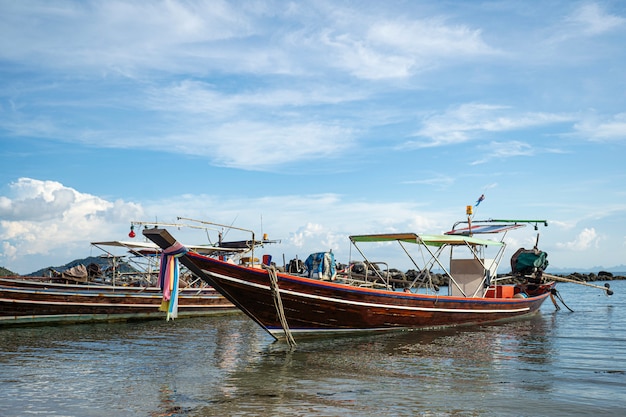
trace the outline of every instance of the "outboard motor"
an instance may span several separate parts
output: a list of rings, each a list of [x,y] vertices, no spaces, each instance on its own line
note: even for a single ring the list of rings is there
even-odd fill
[[[530,282],[541,283],[542,273],[547,267],[549,263],[547,259],[547,253],[536,248],[528,250],[524,248],[520,248],[515,252],[511,258],[511,264],[512,274],[520,276],[533,275],[534,279],[529,279]]]

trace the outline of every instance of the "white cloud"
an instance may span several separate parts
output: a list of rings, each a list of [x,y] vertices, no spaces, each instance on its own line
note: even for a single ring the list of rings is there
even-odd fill
[[[313,163],[324,158],[340,158],[343,152],[353,146],[353,133],[348,129],[337,126],[311,123],[307,124],[275,125],[270,123],[241,121],[223,124],[213,128],[209,127],[185,135],[181,134],[169,136],[166,140],[151,144],[152,148],[200,156],[208,157],[215,165],[250,170],[276,169],[280,165]]]
[[[482,158],[474,161],[470,164],[475,165],[485,163],[494,159],[501,159],[519,156],[531,156],[535,154],[535,150],[530,144],[517,141],[510,141],[508,142],[492,142],[487,145],[480,146]]]
[[[324,44],[331,52],[328,54],[333,58],[329,61],[334,63],[334,65],[351,73],[358,78],[369,79],[404,78],[410,75],[414,61],[408,57],[390,53],[386,51],[380,51],[366,44],[361,40],[352,39],[346,35],[342,35],[335,37],[328,35],[322,39]]]
[[[579,136],[592,141],[598,142],[619,141],[626,142],[626,113],[620,113],[608,118],[602,119],[592,114],[574,126]]]
[[[3,249],[0,259],[5,262],[14,260],[18,257],[46,254],[59,249],[68,250],[89,241],[99,234],[111,233],[106,224],[112,221],[120,221],[121,216],[125,222],[129,221],[128,216],[139,216],[142,212],[139,205],[118,201],[113,203],[92,195],[82,193],[54,181],[44,181],[27,178],[20,178],[9,186],[11,196],[1,196],[0,215],[0,238]]]
[[[587,35],[597,35],[608,32],[616,28],[626,25],[626,19],[609,13],[602,9],[600,5],[596,3],[589,3],[582,5],[569,16],[566,20],[572,27],[573,31]]]
[[[254,8],[242,8],[225,1],[195,2],[160,1],[154,2],[130,2],[113,0],[105,2],[37,2],[4,4],[3,8],[10,7],[9,19],[5,19],[0,33],[6,41],[0,49],[3,57],[28,61],[35,60],[40,65],[61,68],[100,68],[106,72],[124,72],[131,74],[138,68],[159,67],[172,70],[183,65],[191,69],[190,61],[197,63],[199,59],[208,59],[211,50],[204,47],[206,43],[249,36],[254,33],[254,25],[247,14]]]
[[[584,228],[579,234],[573,241],[562,243],[558,243],[555,245],[559,248],[571,250],[576,251],[583,251],[593,246],[598,244],[599,238],[594,228]]]
[[[3,251],[0,255],[0,264],[21,273],[29,273],[46,266],[62,264],[87,255],[90,242],[126,238],[130,221],[156,221],[176,224],[178,216],[229,224],[268,233],[271,239],[278,239],[283,242],[271,252],[284,254],[290,259],[295,256],[305,256],[313,252],[332,249],[343,262],[349,257],[347,235],[354,234],[399,231],[429,232],[446,229],[453,222],[454,216],[444,211],[419,209],[414,203],[387,201],[382,202],[369,199],[354,201],[335,194],[298,194],[299,189],[289,195],[257,198],[229,198],[207,195],[174,195],[140,205],[119,200],[113,202],[66,187],[58,182],[21,178],[10,185],[10,195],[0,196],[0,240]],[[206,236],[199,237],[197,230],[176,230],[176,237],[185,242],[206,243]],[[239,232],[231,231],[227,237],[234,240],[250,236],[237,236]],[[30,204],[37,210],[24,210]],[[213,208],[207,216],[207,207]]]
[[[298,88],[288,88],[284,86],[261,88],[257,87],[253,90],[233,91],[224,92],[217,86],[208,83],[192,80],[183,80],[162,88],[151,87],[147,92],[146,100],[150,109],[167,112],[177,112],[190,115],[202,115],[213,120],[218,120],[254,110],[254,114],[269,112],[274,112],[279,108],[295,109],[302,108],[306,106],[335,104],[364,99],[368,96],[361,91],[344,90],[339,86],[333,87],[316,83],[308,88],[301,83]]]
[[[467,103],[450,109],[443,113],[425,116],[422,121],[423,127],[416,132],[414,136],[426,138],[426,142],[415,140],[408,142],[405,146],[416,147],[429,147],[451,145],[476,139],[485,133],[504,132],[520,130],[533,127],[542,126],[571,121],[572,116],[547,113],[540,113],[518,112],[507,106],[478,103]]]
[[[450,25],[443,19],[388,20],[372,21],[372,16],[361,17],[363,32],[359,31],[357,25],[353,25],[349,30],[343,31],[338,26],[333,30],[327,30],[319,34],[321,44],[326,47],[326,53],[332,58],[329,63],[345,70],[359,78],[368,79],[382,79],[405,78],[412,76],[417,72],[432,68],[447,60],[457,60],[461,57],[493,54],[497,53],[483,41],[480,30],[461,25]]]
[[[316,224],[308,223],[302,227],[298,230],[292,233],[292,234],[289,238],[292,244],[296,247],[302,247],[306,238],[313,235],[319,234],[322,230],[322,226]]]
[[[413,180],[407,180],[402,182],[405,184],[418,184],[436,186],[440,188],[446,188],[452,185],[455,181],[455,177],[440,175],[436,175],[438,176],[432,177]]]
[[[344,123],[330,119],[318,122],[312,121],[304,108],[308,106],[335,104],[339,101],[357,99],[353,93],[337,95],[337,91],[331,92],[325,87],[315,89],[309,93],[282,88],[275,90],[249,91],[227,94],[206,83],[194,81],[184,81],[163,89],[151,89],[149,93],[149,108],[160,111],[177,124],[178,132],[130,141],[114,138],[110,144],[117,146],[149,146],[153,149],[158,149],[208,157],[215,165],[240,168],[247,170],[262,170],[295,163],[304,164],[335,157],[353,147],[355,131]]]
[[[412,75],[415,71],[431,67],[440,60],[494,53],[482,38],[480,30],[460,24],[450,24],[443,18],[403,20],[380,17],[381,8],[374,5],[357,9],[338,4],[303,3],[288,5],[270,2],[248,2],[243,6],[236,2],[222,1],[162,1],[130,2],[114,0],[105,2],[68,2],[51,4],[47,2],[12,3],[0,31],[0,56],[7,60],[24,61],[58,69],[74,68],[100,71],[103,76],[119,75],[136,78],[148,71],[156,69],[161,72],[202,74],[211,69],[248,73],[292,74],[309,72],[311,68],[323,69],[340,69],[360,79],[402,78]],[[284,19],[290,19],[288,28],[282,25]],[[391,9],[384,12],[389,15],[393,13]]]
[[[158,212],[161,222],[179,216],[202,219],[207,217],[207,207],[212,207],[209,220],[224,224],[231,224],[234,220],[236,226],[262,231],[268,234],[270,239],[280,239],[282,243],[269,249],[275,256],[282,252],[289,260],[296,256],[305,257],[310,253],[332,249],[340,261],[346,262],[349,254],[349,243],[347,237],[352,234],[379,233],[398,231],[432,232],[449,228],[456,219],[455,213],[449,213],[444,210],[430,210],[413,203],[398,201],[377,201],[365,195],[361,200],[348,199],[344,196],[335,194],[302,194],[300,190],[286,190],[292,192],[288,194],[258,198],[229,198],[204,195],[174,196],[166,201],[162,200],[151,203],[144,208],[146,213]],[[191,233],[181,230],[176,233],[184,241],[192,241]],[[235,239],[235,232],[231,232],[228,238]]]
[[[552,34],[545,39],[548,45],[555,45],[560,46],[561,43],[568,42],[572,44],[567,48],[568,54],[576,55],[575,51],[577,46],[576,43],[599,36],[606,35],[620,29],[626,25],[626,19],[617,15],[612,14],[606,11],[604,7],[598,3],[592,2],[589,2],[578,5],[573,4],[574,8],[571,12],[558,21],[551,30]],[[572,57],[564,56],[563,59],[569,59]]]
[[[367,38],[372,44],[379,45],[383,48],[397,50],[409,55],[420,57],[451,57],[456,58],[460,55],[473,55],[492,54],[496,52],[482,40],[481,29],[472,29],[464,25],[449,25],[444,19],[433,18],[408,21],[393,21],[385,20],[374,23],[367,31]]]

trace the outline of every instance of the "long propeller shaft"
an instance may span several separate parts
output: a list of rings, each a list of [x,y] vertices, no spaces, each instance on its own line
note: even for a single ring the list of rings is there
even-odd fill
[[[610,288],[610,284],[607,283],[603,286],[592,284],[582,281],[575,280],[544,273],[543,272],[543,276],[556,281],[573,283],[575,284],[582,285],[598,289],[605,291],[607,295],[613,295],[613,291]]]

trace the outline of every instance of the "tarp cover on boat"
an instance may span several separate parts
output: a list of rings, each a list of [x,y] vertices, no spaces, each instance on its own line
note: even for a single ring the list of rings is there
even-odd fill
[[[336,276],[336,267],[334,255],[332,252],[319,252],[317,253],[313,253],[309,255],[305,262],[305,266],[308,272],[308,278],[315,278],[327,280],[334,280]]]
[[[475,245],[503,246],[502,242],[471,237],[463,235],[420,235],[413,233],[393,233],[391,234],[357,235],[349,237],[352,242],[374,242],[401,241],[411,243],[422,244],[430,246],[459,245]]]
[[[524,274],[532,273],[536,270],[545,270],[549,263],[547,259],[547,253],[536,249],[527,250],[522,247],[515,252],[511,258],[511,264],[512,272]]]
[[[88,278],[88,273],[87,269],[82,263],[73,267],[67,269],[61,273],[61,277],[72,281],[81,282],[86,282]]]

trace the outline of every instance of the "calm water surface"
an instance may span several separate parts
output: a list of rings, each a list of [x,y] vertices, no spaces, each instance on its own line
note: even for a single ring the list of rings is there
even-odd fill
[[[277,343],[243,315],[161,322],[82,325],[5,329],[0,330],[0,416],[381,416],[504,416],[622,416],[626,409],[626,281],[611,282],[616,294],[608,299],[602,291],[571,284],[558,284],[563,299],[575,312],[562,308],[558,313],[548,299],[539,314],[529,319],[505,324],[422,332],[418,331],[302,342],[291,352],[285,344]]]

